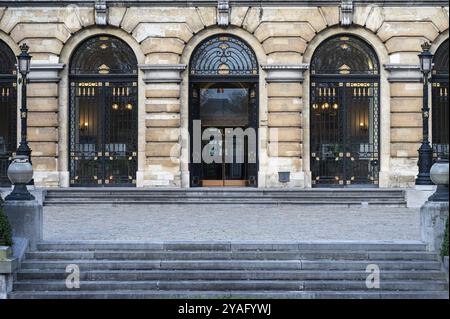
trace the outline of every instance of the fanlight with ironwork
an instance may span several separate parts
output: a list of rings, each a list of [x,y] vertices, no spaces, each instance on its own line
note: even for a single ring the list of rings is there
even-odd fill
[[[70,72],[73,75],[80,74],[89,75],[98,74],[102,75],[113,74],[137,74],[137,60],[135,55],[131,48],[124,42],[116,37],[104,35],[105,36],[98,36],[88,39],[80,45],[74,54],[71,61]]]
[[[364,75],[375,75],[379,73],[379,64],[375,53],[369,45],[360,39],[356,37],[344,35],[340,35],[329,39],[319,46],[314,55],[311,65],[311,74],[326,74],[347,75],[351,74]]]
[[[258,67],[257,60],[254,53],[248,45],[242,40],[236,37],[229,35],[216,35],[203,41],[197,48],[192,57],[190,65],[190,75],[258,75]]]
[[[0,75],[5,74],[5,75],[9,75],[16,74],[16,58],[13,52],[4,42],[0,40]]]
[[[448,78],[449,70],[449,40],[447,40],[443,43],[442,43],[436,52],[434,59],[434,61],[433,74],[438,75],[446,75]]]

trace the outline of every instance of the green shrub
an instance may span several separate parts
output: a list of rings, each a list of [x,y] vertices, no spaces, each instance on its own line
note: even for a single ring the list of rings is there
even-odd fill
[[[449,226],[448,224],[449,222],[447,218],[446,227],[443,243],[441,251],[441,256],[449,256]]]
[[[12,246],[12,235],[11,226],[6,216],[3,211],[3,201],[1,197],[0,198],[0,246]]]

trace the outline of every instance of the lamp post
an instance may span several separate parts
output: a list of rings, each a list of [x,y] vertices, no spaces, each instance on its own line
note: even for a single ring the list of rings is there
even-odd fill
[[[8,201],[18,201],[35,200],[34,196],[27,190],[27,184],[32,180],[33,172],[31,161],[31,150],[29,147],[27,139],[27,119],[28,111],[26,103],[27,99],[26,85],[28,81],[27,76],[30,71],[30,67],[31,57],[28,53],[29,47],[24,43],[20,46],[21,52],[17,57],[17,66],[21,77],[18,82],[22,84],[22,94],[20,114],[21,120],[21,139],[20,144],[12,161],[8,168],[8,177],[14,186],[13,191],[4,199]]]
[[[419,55],[421,72],[423,73],[423,105],[422,109],[423,131],[423,135],[422,144],[418,151],[419,155],[418,164],[419,171],[415,185],[434,185],[430,178],[430,171],[432,164],[432,148],[429,141],[429,116],[430,110],[428,104],[429,98],[428,89],[428,79],[433,66],[432,59],[433,61],[433,55],[430,51],[431,46],[428,42],[422,43],[422,51]]]
[[[21,139],[19,147],[16,152],[17,155],[27,156],[31,163],[31,150],[28,144],[27,137],[27,118],[28,114],[27,103],[27,85],[28,81],[27,76],[30,71],[31,56],[28,52],[29,48],[24,42],[20,47],[22,52],[17,56],[18,62],[18,69],[21,75],[21,79],[19,80],[22,85],[21,107],[20,111],[21,123]]]

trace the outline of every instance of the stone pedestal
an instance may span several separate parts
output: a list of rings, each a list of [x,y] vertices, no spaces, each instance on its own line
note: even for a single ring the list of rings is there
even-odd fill
[[[449,202],[430,202],[428,201],[422,206],[420,211],[421,225],[421,238],[427,245],[427,250],[431,251],[435,251],[440,253],[445,232],[445,227],[449,214]]]
[[[12,274],[18,266],[17,260],[12,256],[12,251],[11,247],[4,246],[0,246],[0,299],[7,299],[7,295],[12,289],[13,276]]]
[[[35,200],[32,201],[6,201],[4,204],[4,210],[12,226],[13,237],[21,237],[29,240],[29,250],[35,250],[37,242],[41,241],[43,237],[43,210],[42,205]]]

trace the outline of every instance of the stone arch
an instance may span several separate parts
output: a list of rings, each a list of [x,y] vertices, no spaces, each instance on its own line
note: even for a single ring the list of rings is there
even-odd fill
[[[119,28],[109,26],[105,28],[94,26],[79,31],[73,35],[68,39],[60,53],[59,62],[65,66],[60,73],[59,92],[59,106],[58,119],[59,127],[58,146],[58,168],[60,177],[59,187],[69,187],[70,183],[70,177],[68,165],[68,150],[69,140],[68,135],[69,127],[68,115],[69,103],[69,65],[71,58],[78,46],[86,40],[92,37],[102,35],[109,35],[117,37],[126,43],[133,51],[138,62],[138,66],[145,63],[145,56],[142,51],[139,44],[134,37],[125,31]],[[139,116],[138,129],[138,166],[138,173],[144,169],[145,163],[145,116]],[[138,96],[141,97],[145,95],[145,85],[142,72],[138,72]],[[138,115],[145,114],[145,99],[140,98],[138,104]]]
[[[338,26],[326,29],[318,33],[310,42],[307,47],[303,56],[303,62],[309,64],[313,57],[314,53],[321,43],[334,36],[341,34],[345,34],[354,36],[364,40],[368,44],[370,45],[377,55],[380,67],[380,134],[379,138],[380,142],[380,160],[379,187],[387,187],[389,183],[390,157],[390,85],[388,81],[388,72],[383,66],[389,63],[389,55],[385,46],[381,40],[372,32],[362,27],[358,27],[346,28]],[[310,99],[310,71],[305,71],[305,80],[303,83],[303,117],[304,135],[303,154],[310,154],[310,113],[309,109]],[[309,156],[304,157],[305,183],[309,188],[311,185],[311,177],[310,160]]]
[[[18,55],[20,53],[20,49],[18,44],[7,34],[4,31],[0,30],[0,40],[2,41],[13,51],[15,55]]]

